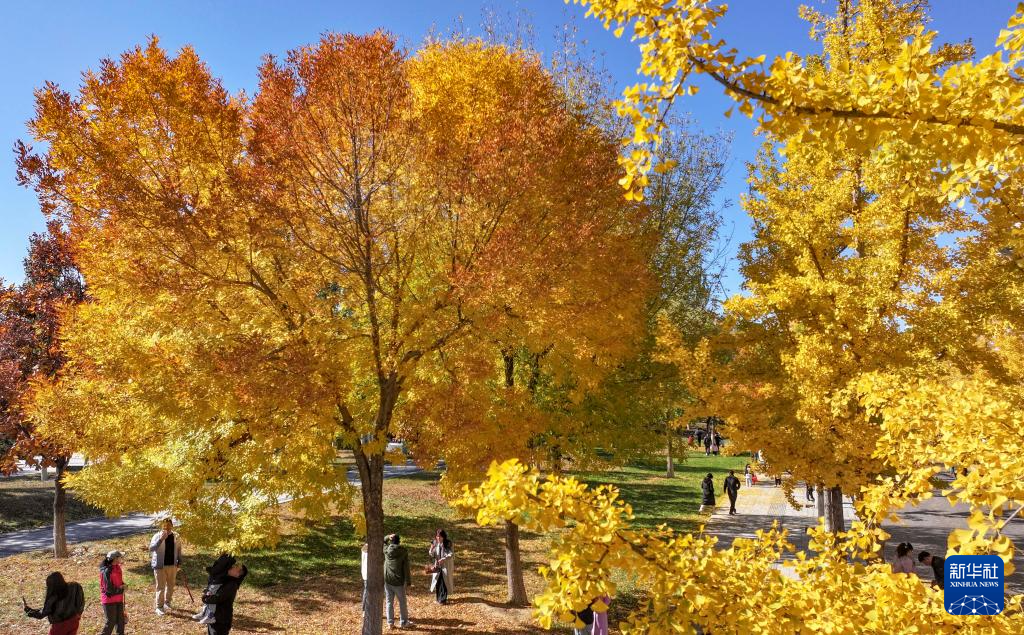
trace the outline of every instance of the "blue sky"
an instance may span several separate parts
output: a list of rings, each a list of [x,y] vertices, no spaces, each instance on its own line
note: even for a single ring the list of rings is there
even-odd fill
[[[522,15],[533,21],[537,47],[552,50],[557,27],[573,16],[590,48],[601,53],[619,88],[635,83],[636,46],[603,30],[597,21],[582,18],[582,8],[564,5],[560,0],[479,1],[397,0],[314,2],[304,0],[233,2],[107,2],[96,0],[90,2],[4,3],[0,7],[0,56],[3,82],[0,103],[0,278],[19,282],[28,235],[44,227],[33,192],[16,186],[13,149],[14,140],[25,137],[25,123],[33,114],[33,89],[51,80],[67,88],[77,87],[81,71],[95,67],[101,58],[115,56],[156,34],[164,47],[173,50],[190,43],[230,91],[254,91],[258,61],[266,52],[279,55],[291,48],[314,41],[325,31],[365,33],[381,27],[393,33],[411,50],[431,31],[446,31],[460,19],[469,27],[479,24],[484,11]],[[722,115],[731,102],[712,86],[705,86],[701,93],[682,104],[680,112],[688,112],[701,129],[731,131],[734,135],[729,171],[720,198],[731,203],[724,213],[723,240],[728,239],[725,287],[730,294],[739,290],[740,282],[732,256],[738,245],[749,237],[749,221],[737,204],[746,187],[746,162],[752,159],[758,146],[751,123],[738,115],[726,120]],[[744,53],[811,52],[805,24],[796,15],[800,3],[828,9],[835,3],[816,0],[732,0],[721,33]],[[1016,4],[1016,0],[933,0],[934,27],[945,42],[972,38],[979,52],[989,51]]]

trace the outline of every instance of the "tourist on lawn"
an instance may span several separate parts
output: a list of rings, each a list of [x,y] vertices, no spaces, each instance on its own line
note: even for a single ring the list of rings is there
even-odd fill
[[[735,475],[734,470],[730,470],[728,475],[724,480],[724,490],[728,497],[730,502],[730,507],[729,514],[733,515],[737,514],[735,506],[741,484],[739,479]]]
[[[912,556],[913,550],[911,543],[905,542],[899,544],[896,549],[896,558],[891,566],[894,573],[916,574],[914,561]]]
[[[78,633],[81,616],[84,609],[84,594],[81,585],[76,582],[67,583],[60,572],[53,572],[46,577],[46,592],[43,607],[39,609],[31,609],[23,599],[25,615],[35,619],[47,618],[51,625],[48,635],[74,635]]]
[[[939,556],[934,556],[926,551],[922,551],[918,557],[919,562],[931,567],[933,572],[934,578],[932,582],[932,587],[937,586],[941,589],[944,589],[944,558]]]
[[[228,569],[224,581],[214,593],[203,592],[202,603],[215,606],[214,614],[215,622],[207,624],[207,635],[228,635],[231,631],[233,619],[233,605],[238,591],[248,572],[245,566],[235,561]]]
[[[126,616],[124,604],[124,583],[121,565],[123,553],[115,550],[108,553],[100,565],[100,594],[105,620],[101,635],[111,635],[116,628],[117,635],[125,635]]]
[[[806,481],[806,492],[805,496],[807,501],[814,502],[814,485],[810,481]]]
[[[747,487],[753,487],[753,469],[749,463],[744,467],[745,482]]]
[[[574,635],[593,635],[595,620],[595,612],[592,607],[593,602],[580,612],[573,611],[572,613],[579,621],[583,623],[583,627],[576,627],[574,622],[573,629]]]
[[[215,595],[224,583],[228,581],[228,572],[237,560],[229,554],[222,554],[211,566],[205,567],[208,574],[207,583],[202,595]],[[216,623],[216,604],[203,604],[203,609],[191,617],[201,624],[207,625]]]
[[[701,482],[702,496],[702,503],[699,509],[699,513],[703,513],[706,509],[713,511],[715,504],[715,497],[713,479],[713,475],[709,472]]]
[[[713,437],[710,433],[705,435],[704,440],[705,452],[706,456],[710,456],[712,451]]]
[[[443,529],[438,529],[433,540],[428,552],[433,564],[433,570],[431,580],[430,591],[435,593],[437,604],[447,604],[448,598],[453,589],[452,583],[454,570],[453,544]]]
[[[168,518],[161,522],[162,530],[153,535],[149,547],[151,555],[151,564],[154,574],[156,588],[154,606],[157,615],[164,615],[165,609],[171,609],[176,577],[181,559],[181,542],[179,538],[173,531],[173,521]]]
[[[609,635],[609,627],[608,612],[610,609],[610,604],[611,598],[608,596],[604,596],[599,599],[609,608],[602,612],[594,611],[594,621],[592,635]]]
[[[385,537],[384,556],[385,600],[385,610],[386,620],[390,628],[394,628],[394,601],[397,596],[400,612],[400,625],[403,629],[413,626],[408,616],[407,589],[412,583],[409,556],[406,548],[400,544],[401,540],[400,535],[396,533]]]

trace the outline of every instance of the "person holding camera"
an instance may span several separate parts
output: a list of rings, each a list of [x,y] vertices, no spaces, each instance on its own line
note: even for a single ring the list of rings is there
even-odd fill
[[[407,549],[401,545],[401,536],[396,533],[385,537],[384,556],[385,600],[385,615],[389,628],[394,628],[394,601],[396,596],[400,605],[400,628],[409,628],[413,626],[408,614],[407,589],[412,583],[410,560]]]

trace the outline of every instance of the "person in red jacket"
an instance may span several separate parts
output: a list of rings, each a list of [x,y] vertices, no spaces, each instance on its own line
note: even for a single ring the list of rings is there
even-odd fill
[[[111,635],[116,627],[117,635],[124,635],[126,622],[124,606],[124,584],[121,566],[122,552],[114,550],[108,553],[100,566],[100,585],[101,603],[104,610],[105,622],[101,635]]]

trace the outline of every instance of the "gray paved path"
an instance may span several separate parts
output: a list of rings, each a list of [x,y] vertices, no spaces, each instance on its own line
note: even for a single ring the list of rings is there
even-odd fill
[[[115,518],[101,517],[68,523],[66,527],[68,544],[100,540],[139,533],[152,529],[159,514],[152,515],[139,513]],[[52,526],[0,534],[0,558],[26,552],[50,549],[52,545]],[[422,472],[421,468],[410,462],[403,466],[385,466],[385,479]],[[355,470],[349,470],[348,479],[351,484],[358,486],[359,480]],[[279,502],[286,502],[290,499],[284,499]]]
[[[736,537],[754,538],[757,529],[769,529],[774,520],[789,531],[789,540],[800,550],[807,548],[808,540],[806,529],[817,524],[817,508],[813,503],[803,501],[805,488],[801,485],[796,488],[795,494],[801,507],[797,510],[788,503],[781,488],[774,487],[772,480],[762,480],[752,487],[741,487],[737,504],[738,515],[728,515],[728,499],[723,495],[716,497],[718,505],[707,524],[706,531],[718,537],[722,548],[730,546]],[[915,550],[915,555],[923,551],[944,555],[946,551],[946,537],[952,529],[966,527],[968,509],[966,505],[950,506],[949,501],[938,495],[915,507],[911,505],[898,512],[899,521],[882,526],[892,535],[887,542],[884,556],[887,561],[895,559],[895,547],[901,542],[910,542]],[[1024,593],[1024,557],[1019,549],[1014,560],[1015,572],[1006,578],[1006,591],[1013,593]],[[1024,544],[1024,519],[1015,519],[1005,533],[1019,545]],[[847,500],[843,503],[847,527],[855,516],[851,503]],[[930,582],[933,576],[930,569],[918,563],[917,574]],[[720,490],[721,483],[715,483]]]

